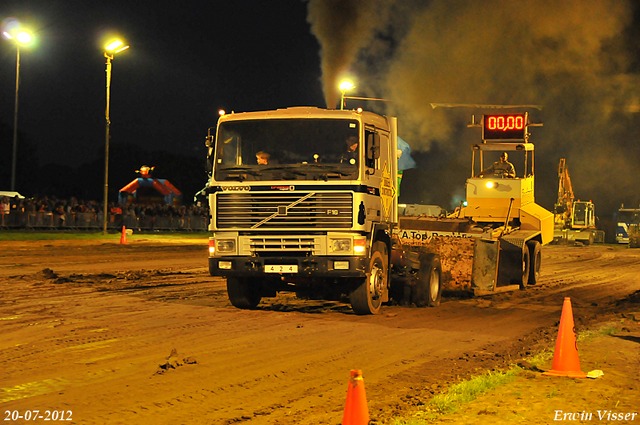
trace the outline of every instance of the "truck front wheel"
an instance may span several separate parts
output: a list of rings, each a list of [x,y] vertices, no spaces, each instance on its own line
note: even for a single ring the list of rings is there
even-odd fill
[[[418,271],[418,278],[416,284],[412,289],[412,300],[417,307],[422,307],[426,306],[435,307],[439,305],[441,300],[442,287],[441,278],[441,263],[439,257],[434,254],[423,254],[420,258],[420,267]]]
[[[357,288],[350,293],[350,303],[355,313],[360,315],[367,314],[378,314],[381,309],[384,292],[387,291],[388,275],[388,257],[387,246],[382,242],[374,242],[367,272],[367,277],[359,284]]]
[[[234,307],[242,309],[255,309],[261,300],[261,289],[258,283],[253,279],[247,278],[227,277],[227,289],[229,300]]]

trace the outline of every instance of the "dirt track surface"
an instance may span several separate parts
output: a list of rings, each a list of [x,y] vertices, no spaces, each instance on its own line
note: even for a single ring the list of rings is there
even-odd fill
[[[379,316],[356,316],[346,303],[298,300],[291,293],[264,300],[254,312],[235,309],[228,302],[224,281],[207,275],[206,241],[161,244],[136,240],[127,245],[98,242],[3,242],[0,260],[0,414],[6,411],[51,410],[72,412],[72,424],[339,424],[342,418],[350,369],[362,369],[372,423],[384,423],[395,415],[413,411],[446,386],[480,371],[507,365],[555,341],[564,297],[570,297],[577,331],[615,313],[639,309],[640,251],[620,246],[567,247],[551,246],[544,247],[541,283],[527,290],[469,299],[444,296],[440,308],[385,307]]]

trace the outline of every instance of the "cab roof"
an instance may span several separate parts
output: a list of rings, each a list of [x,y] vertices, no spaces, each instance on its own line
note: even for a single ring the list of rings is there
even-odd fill
[[[389,130],[389,124],[386,117],[368,111],[344,110],[326,109],[314,107],[291,107],[287,108],[272,110],[248,112],[226,114],[220,117],[219,124],[228,121],[266,119],[282,119],[305,118],[324,119],[322,118],[333,119],[354,119],[379,128]]]

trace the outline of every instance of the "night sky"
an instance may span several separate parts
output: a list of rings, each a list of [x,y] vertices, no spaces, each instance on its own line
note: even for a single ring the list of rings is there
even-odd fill
[[[320,79],[320,62],[318,42],[310,32],[306,19],[306,4],[297,0],[267,2],[261,1],[141,1],[112,1],[4,0],[0,6],[0,20],[15,16],[36,34],[37,46],[21,49],[21,84],[18,129],[38,146],[41,164],[49,162],[76,165],[96,156],[104,144],[105,82],[105,62],[102,47],[109,34],[119,34],[130,46],[129,50],[117,54],[113,61],[111,101],[111,134],[113,143],[132,143],[149,150],[160,150],[191,155],[204,155],[204,140],[208,127],[215,125],[219,108],[241,111],[323,103]],[[13,127],[16,50],[4,38],[0,44],[0,122]]]
[[[131,47],[114,58],[111,107],[111,133],[116,159],[124,165],[112,179],[127,183],[142,164],[158,166],[173,181],[192,171],[163,165],[169,156],[193,158],[198,169],[205,160],[204,138],[208,128],[215,125],[219,108],[238,112],[299,106],[337,107],[338,90],[332,89],[343,76],[351,76],[357,87],[353,95],[392,99],[390,103],[367,103],[364,108],[398,117],[400,136],[411,145],[419,168],[407,172],[400,201],[455,207],[464,190],[464,180],[470,175],[471,144],[479,142],[479,130],[466,128],[471,116],[493,111],[477,108],[432,108],[431,103],[544,105],[542,110],[529,109],[532,121],[545,124],[531,131],[536,148],[536,192],[538,203],[552,211],[558,188],[557,166],[561,157],[566,159],[577,198],[594,200],[599,217],[610,217],[620,205],[640,205],[640,119],[640,37],[637,1],[616,0],[559,1],[554,0],[488,1],[406,0],[325,0],[136,2],[114,1],[4,0],[0,5],[0,21],[15,16],[36,33],[37,46],[21,49],[20,141],[37,155],[38,168],[57,163],[68,167],[66,176],[79,180],[70,170],[94,163],[94,187],[99,184],[104,143],[105,71],[102,43],[109,33],[119,33]],[[8,188],[7,158],[11,153],[15,81],[15,47],[4,39],[0,40],[0,186]]]

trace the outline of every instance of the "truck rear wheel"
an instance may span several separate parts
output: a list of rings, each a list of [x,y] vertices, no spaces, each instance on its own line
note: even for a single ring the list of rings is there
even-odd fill
[[[381,308],[384,292],[387,291],[388,273],[388,259],[387,246],[382,242],[374,242],[372,252],[367,271],[367,277],[361,282],[357,288],[350,293],[350,301],[352,308],[356,314],[362,315],[367,314],[378,314]]]
[[[536,240],[531,240],[527,242],[527,246],[529,253],[530,264],[530,268],[528,282],[529,285],[535,285],[539,280],[541,264],[541,244]]]
[[[440,260],[438,256],[432,253],[424,254],[420,257],[420,267],[418,273],[418,278],[416,284],[412,289],[412,300],[417,307],[422,307],[426,306],[435,307],[439,305],[441,300],[442,286],[441,277],[442,273]]]
[[[234,307],[242,309],[255,309],[261,300],[260,287],[253,279],[246,278],[228,277],[227,280],[227,289],[229,300]]]

